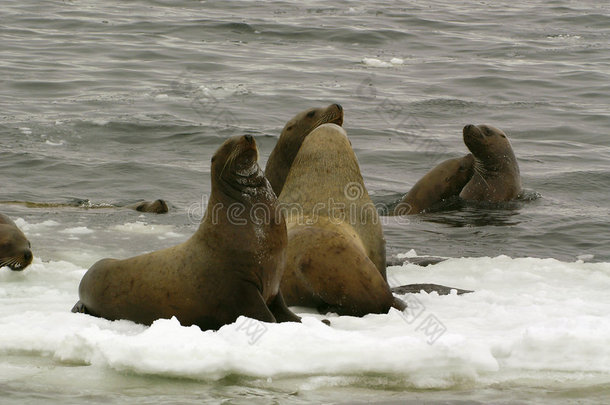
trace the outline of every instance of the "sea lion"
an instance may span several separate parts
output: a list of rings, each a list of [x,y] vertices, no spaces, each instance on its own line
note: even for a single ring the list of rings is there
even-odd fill
[[[276,145],[272,151],[268,159],[265,170],[265,175],[268,179],[276,195],[279,196],[293,161],[296,156],[303,141],[309,133],[320,125],[327,123],[334,123],[341,126],[343,122],[343,109],[341,105],[337,104],[332,104],[324,108],[314,108],[303,111],[288,121],[283,129]]]
[[[466,125],[463,129],[463,138],[466,145],[474,157],[474,173],[471,179],[464,187],[460,193],[461,198],[468,201],[481,201],[494,203],[512,200],[518,197],[522,191],[519,167],[511,145],[505,133],[499,129],[488,125]]]
[[[424,211],[428,210],[447,198],[458,196],[464,187],[470,180],[473,174],[473,167],[474,159],[472,153],[460,158],[449,159],[440,163],[420,179],[403,198],[394,210],[394,215],[407,215],[418,214]]]
[[[72,312],[84,312],[111,320],[124,319],[147,325],[160,318],[176,317],[182,325],[196,325],[202,329],[217,329],[233,322],[241,315],[266,322],[301,321],[285,305],[279,287],[284,267],[287,238],[285,222],[277,206],[277,199],[258,164],[258,150],[253,136],[247,135],[228,138],[213,156],[211,167],[212,191],[204,217],[197,231],[185,242],[176,246],[123,260],[104,259],[94,264],[82,278],[79,288],[79,299]]]
[[[158,213],[159,214],[168,212],[168,205],[164,200],[160,199],[153,201],[141,201],[131,204],[119,203],[115,204],[100,202],[102,203],[94,203],[87,199],[74,199],[69,202],[43,202],[21,201],[0,201],[0,204],[22,205],[28,208],[69,208],[96,209],[123,208],[133,209],[142,212]]]
[[[401,310],[405,308],[405,304],[393,296],[386,281],[385,264],[385,242],[377,212],[364,185],[357,160],[345,131],[337,124],[324,124],[312,131],[305,139],[295,158],[279,199],[282,210],[285,214],[288,232],[288,242],[285,273],[280,287],[287,304],[317,308],[321,312],[335,312],[341,315],[362,316],[369,313],[386,313],[392,305]]]
[[[127,208],[135,209],[136,211],[143,212],[161,214],[168,212],[168,206],[166,202],[162,199],[158,199],[154,201],[144,201],[133,204],[127,206]]]
[[[0,213],[0,267],[8,266],[12,271],[21,271],[31,264],[33,257],[31,250],[31,244],[23,233],[9,217]]]

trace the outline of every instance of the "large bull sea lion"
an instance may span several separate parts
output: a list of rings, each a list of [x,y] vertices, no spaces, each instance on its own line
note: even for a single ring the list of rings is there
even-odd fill
[[[288,240],[286,267],[281,289],[287,304],[317,308],[321,312],[335,312],[341,315],[362,316],[369,313],[386,313],[393,305],[401,310],[405,308],[404,303],[393,296],[385,278],[385,244],[378,215],[365,187],[356,157],[344,130],[336,124],[323,124],[313,131],[306,137],[292,165],[279,200],[286,217]]]

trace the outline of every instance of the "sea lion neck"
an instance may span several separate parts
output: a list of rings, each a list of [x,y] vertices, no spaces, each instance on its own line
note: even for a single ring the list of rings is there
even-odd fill
[[[247,169],[234,171],[228,175],[219,176],[212,184],[212,195],[216,195],[218,199],[228,203],[242,203],[246,205],[251,205],[264,199],[267,202],[269,193],[275,196],[268,181],[265,177],[261,169],[255,161],[253,166]]]
[[[513,152],[509,148],[503,153],[498,154],[484,153],[477,155],[473,153],[474,161],[474,169],[475,173],[491,175],[495,175],[508,170],[512,170],[516,165],[516,159]]]

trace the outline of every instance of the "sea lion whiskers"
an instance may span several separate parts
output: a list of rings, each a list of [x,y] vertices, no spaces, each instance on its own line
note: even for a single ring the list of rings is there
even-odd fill
[[[486,173],[487,175],[487,171],[483,162],[478,159],[475,159],[473,168],[475,173],[480,175],[481,176],[481,180],[484,182],[487,187],[489,187],[489,185],[486,179],[485,178]]]
[[[17,256],[13,256],[11,257],[6,258],[1,262],[0,263],[0,267],[9,266],[7,267],[14,268],[21,268],[20,258]]]
[[[222,177],[227,166],[232,166],[235,160],[239,154],[239,151],[236,147],[231,153],[225,162],[221,171],[220,176]]]
[[[332,111],[330,111],[321,115],[321,117],[310,127],[315,128],[316,128],[322,124],[332,122],[341,118],[341,115],[336,113]]]

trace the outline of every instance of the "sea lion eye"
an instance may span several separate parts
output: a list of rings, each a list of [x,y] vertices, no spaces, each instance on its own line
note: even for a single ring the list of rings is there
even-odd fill
[[[213,156],[211,160],[212,164],[215,160],[216,158],[216,156]]]
[[[290,127],[286,128],[286,131],[291,131],[293,128],[293,126],[288,126]]]
[[[312,118],[315,114],[315,110],[311,110],[313,111],[310,111],[307,115],[308,118]]]

